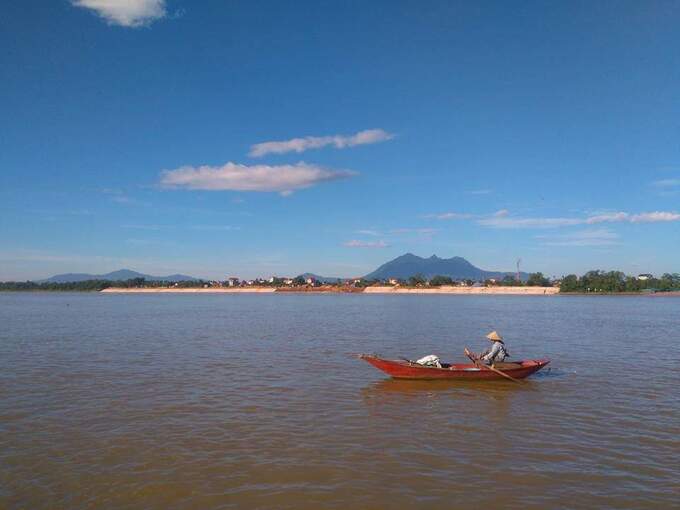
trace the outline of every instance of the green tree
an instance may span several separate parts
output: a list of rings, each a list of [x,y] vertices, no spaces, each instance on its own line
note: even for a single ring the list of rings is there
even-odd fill
[[[505,286],[520,286],[521,282],[517,280],[514,276],[510,275],[505,275],[502,280],[501,279],[500,285]]]
[[[540,272],[530,274],[525,285],[530,286],[538,286],[542,287],[549,286],[551,282]]]
[[[569,274],[562,279],[560,286],[560,292],[578,292],[582,290],[579,281],[578,277],[574,274]]]
[[[453,280],[449,277],[447,276],[437,275],[430,279],[430,285],[432,286],[451,285],[453,284]]]

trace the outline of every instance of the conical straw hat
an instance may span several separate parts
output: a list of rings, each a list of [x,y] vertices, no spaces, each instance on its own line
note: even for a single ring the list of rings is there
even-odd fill
[[[503,340],[501,336],[496,332],[498,331],[493,331],[487,335],[486,334],[486,338],[492,341],[496,341],[503,342]]]

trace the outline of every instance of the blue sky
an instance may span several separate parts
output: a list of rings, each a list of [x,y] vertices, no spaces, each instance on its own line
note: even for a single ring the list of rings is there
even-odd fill
[[[558,275],[596,268],[621,269],[629,273],[680,271],[680,5],[676,2],[329,2],[138,0],[25,1],[5,4],[0,22],[0,147],[0,280],[39,278],[62,272],[105,272],[123,267],[156,274],[181,272],[203,277],[293,275],[305,271],[334,276],[357,276],[404,252],[445,257],[458,255],[485,269],[512,270],[518,256],[526,270]]]

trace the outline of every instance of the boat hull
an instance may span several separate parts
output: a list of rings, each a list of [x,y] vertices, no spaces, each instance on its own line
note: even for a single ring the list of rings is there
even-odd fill
[[[359,357],[390,376],[398,379],[445,380],[508,380],[501,375],[491,370],[480,368],[473,364],[453,364],[445,368],[427,367],[413,362],[397,360],[387,360],[374,355],[361,354]],[[501,370],[515,379],[523,379],[545,367],[551,360],[545,359],[525,360],[510,364]]]

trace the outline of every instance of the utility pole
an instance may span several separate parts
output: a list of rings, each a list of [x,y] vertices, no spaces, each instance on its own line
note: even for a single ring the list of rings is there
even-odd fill
[[[521,281],[520,274],[520,268],[521,258],[518,258],[516,264],[517,271],[516,274],[516,278],[517,282],[519,282]]]

